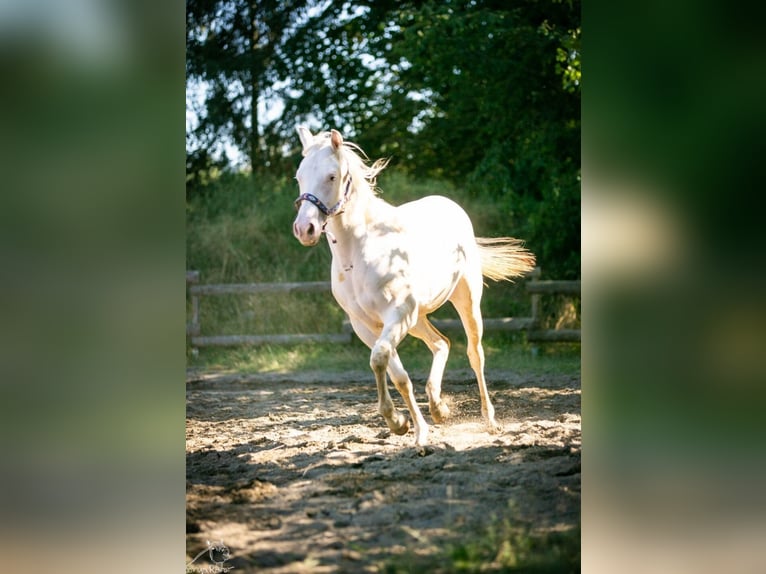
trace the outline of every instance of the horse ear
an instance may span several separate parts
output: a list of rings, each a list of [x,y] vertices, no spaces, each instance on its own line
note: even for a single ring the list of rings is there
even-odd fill
[[[303,148],[304,154],[313,143],[313,136],[308,128],[304,126],[296,126]]]
[[[343,143],[343,139],[341,133],[334,129],[331,129],[331,143],[334,151],[337,152],[341,149]]]

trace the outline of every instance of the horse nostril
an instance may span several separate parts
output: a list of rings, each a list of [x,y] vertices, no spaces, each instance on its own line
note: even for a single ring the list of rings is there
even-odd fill
[[[307,226],[306,232],[308,236],[313,236],[315,232],[315,228],[313,224],[311,223]]]

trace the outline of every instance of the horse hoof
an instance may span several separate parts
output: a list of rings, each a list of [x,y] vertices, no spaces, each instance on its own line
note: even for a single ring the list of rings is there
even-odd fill
[[[493,419],[487,422],[488,432],[491,434],[501,434],[503,431],[503,427],[499,424]]]
[[[390,430],[394,433],[398,435],[404,435],[408,433],[409,429],[409,420],[406,418],[404,418],[404,422],[397,426],[393,425],[390,426]]]
[[[445,422],[448,418],[450,414],[450,410],[446,403],[442,401],[438,405],[432,404],[434,403],[429,404],[429,410],[434,423],[439,424]]]
[[[426,445],[416,445],[416,454],[421,457],[424,457],[434,453],[436,449],[432,446]]]

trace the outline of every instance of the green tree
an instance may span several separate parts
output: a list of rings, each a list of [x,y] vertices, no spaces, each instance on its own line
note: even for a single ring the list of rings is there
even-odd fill
[[[199,119],[198,125],[187,133],[188,167],[194,168],[211,164],[210,151],[228,141],[247,154],[253,171],[264,169],[268,164],[267,145],[258,122],[258,102],[269,97],[278,78],[275,72],[275,56],[279,47],[299,20],[305,16],[306,0],[187,0],[186,9],[187,35],[186,39],[187,53],[186,66],[187,86],[197,86],[204,90],[204,100],[195,110]]]
[[[396,142],[401,136],[402,128],[414,112],[411,102],[396,101],[396,76],[386,56],[397,30],[392,19],[403,2],[368,0],[350,2],[339,0],[315,6],[311,17],[304,20],[293,35],[282,46],[278,68],[286,82],[278,94],[285,105],[281,132],[288,141],[294,139],[294,126],[299,123],[307,123],[316,129],[334,127],[359,144],[371,155],[386,153],[386,142]]]
[[[422,94],[427,105],[414,120],[421,126],[415,137],[405,139],[410,147],[405,153],[405,164],[414,171],[447,177],[498,199],[498,217],[506,217],[534,247],[545,270],[559,276],[579,276],[580,221],[579,214],[580,132],[580,3],[551,0],[508,3],[471,0],[442,2],[429,2],[418,8],[398,12],[400,35],[389,56],[391,62],[408,62],[399,66],[397,83],[410,93]]]

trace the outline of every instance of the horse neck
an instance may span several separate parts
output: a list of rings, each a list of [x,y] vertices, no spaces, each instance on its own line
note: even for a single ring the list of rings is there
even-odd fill
[[[368,227],[373,223],[378,221],[388,213],[392,206],[376,196],[368,189],[360,190],[353,189],[350,198],[342,213],[335,217],[330,218],[327,223],[327,227],[335,241],[328,237],[333,255],[338,256],[344,259],[351,257],[351,252],[356,250],[367,235]]]

